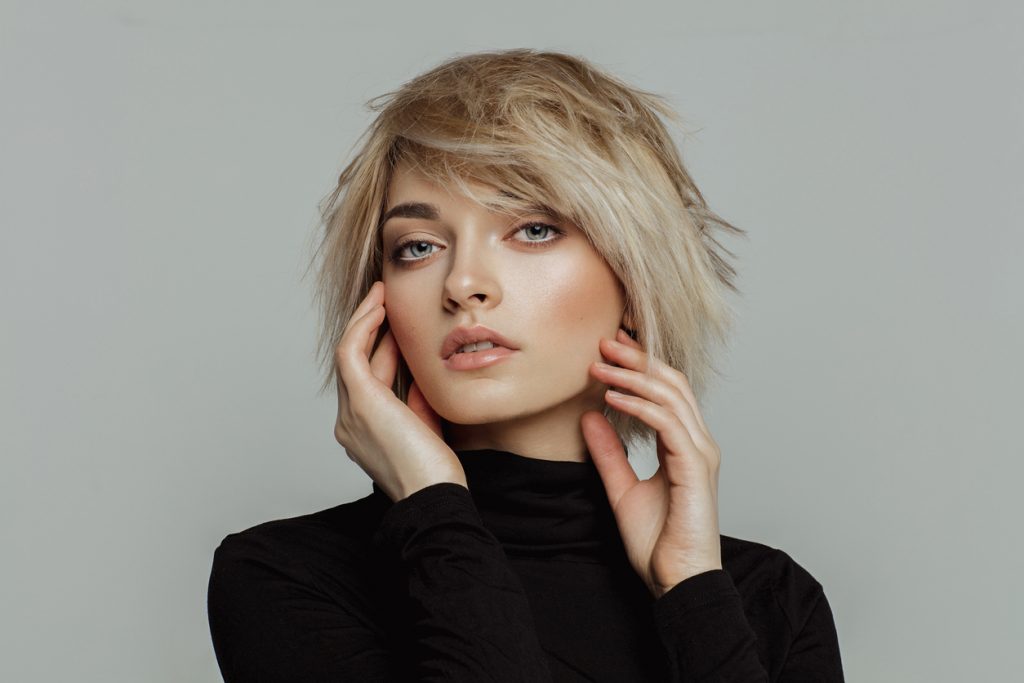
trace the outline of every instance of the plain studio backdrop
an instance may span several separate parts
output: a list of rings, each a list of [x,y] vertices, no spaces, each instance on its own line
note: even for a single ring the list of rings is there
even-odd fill
[[[577,53],[642,88],[666,95],[687,121],[682,154],[714,211],[750,232],[750,240],[725,240],[739,259],[738,329],[703,414],[723,451],[719,504],[722,533],[782,548],[820,580],[833,608],[848,681],[1005,681],[1017,678],[1022,629],[1021,459],[1024,159],[1024,11],[1014,2],[588,2],[440,3],[3,1],[0,16],[0,452],[0,679],[7,681],[218,681],[204,603],[212,555],[222,536],[267,520],[315,511],[368,495],[371,482],[332,438],[337,398],[317,395],[311,279],[301,280],[318,219],[316,209],[372,116],[362,104],[450,56],[487,49],[534,47]],[[654,453],[636,453],[641,477],[653,473]]]

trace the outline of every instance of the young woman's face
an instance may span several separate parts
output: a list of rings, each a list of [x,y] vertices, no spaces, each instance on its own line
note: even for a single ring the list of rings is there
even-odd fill
[[[389,325],[419,389],[440,417],[457,425],[541,425],[558,431],[557,421],[576,423],[584,410],[603,408],[605,385],[591,378],[587,367],[600,357],[599,338],[613,338],[622,321],[625,294],[611,268],[575,225],[555,222],[552,216],[536,213],[516,217],[489,210],[432,183],[405,164],[399,164],[388,189],[386,212],[401,204],[430,205],[389,217],[383,225],[385,304]],[[469,326],[484,325],[506,337],[518,349],[490,366],[466,370],[450,369],[440,353],[446,337],[456,326]]]

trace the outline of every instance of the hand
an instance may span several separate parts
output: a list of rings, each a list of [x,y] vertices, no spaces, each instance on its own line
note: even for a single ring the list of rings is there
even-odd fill
[[[702,419],[694,395],[684,374],[646,355],[641,346],[620,329],[616,341],[601,339],[601,353],[621,368],[594,362],[590,371],[599,381],[633,392],[620,398],[606,391],[606,399],[614,408],[642,420],[657,431],[658,470],[648,480],[640,481],[628,460],[622,443],[608,419],[601,412],[587,411],[581,418],[581,428],[589,451],[605,487],[630,562],[656,599],[680,582],[702,572],[722,568],[717,499],[720,451]],[[642,373],[648,362],[655,362],[652,380]]]
[[[372,347],[378,330],[386,316],[383,282],[377,280],[354,312],[335,350],[335,361],[338,392],[338,415],[334,430],[335,437],[349,455],[380,487],[395,502],[431,484],[449,481],[468,487],[461,462],[443,439],[440,419],[413,381],[408,392],[408,406],[391,391],[401,355],[391,330],[385,332],[375,352]]]

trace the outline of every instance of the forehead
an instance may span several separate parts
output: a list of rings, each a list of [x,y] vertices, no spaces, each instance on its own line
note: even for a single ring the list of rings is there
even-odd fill
[[[465,199],[455,191],[435,182],[416,169],[407,162],[403,161],[398,163],[394,169],[388,186],[387,197],[387,206],[389,207],[401,201],[424,198],[445,199]],[[497,195],[497,189],[467,179],[467,184],[482,195]]]
[[[476,199],[463,195],[458,187],[448,187],[429,178],[406,161],[402,161],[395,166],[387,191],[386,203],[381,216],[381,224],[386,223],[389,215],[403,215],[431,219],[443,218],[446,204],[464,204],[480,209],[511,217],[520,217],[527,214],[543,214],[555,217],[560,215],[545,204],[525,198],[505,190],[466,178],[461,179],[476,195]],[[406,205],[416,205],[411,209]],[[483,205],[477,204],[478,199]]]

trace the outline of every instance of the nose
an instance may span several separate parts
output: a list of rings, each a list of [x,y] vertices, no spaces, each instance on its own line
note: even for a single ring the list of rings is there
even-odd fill
[[[484,235],[474,237],[470,236],[462,238],[455,247],[450,269],[445,280],[445,306],[453,313],[461,309],[492,308],[500,302],[500,290],[497,265],[492,258],[492,249]]]

